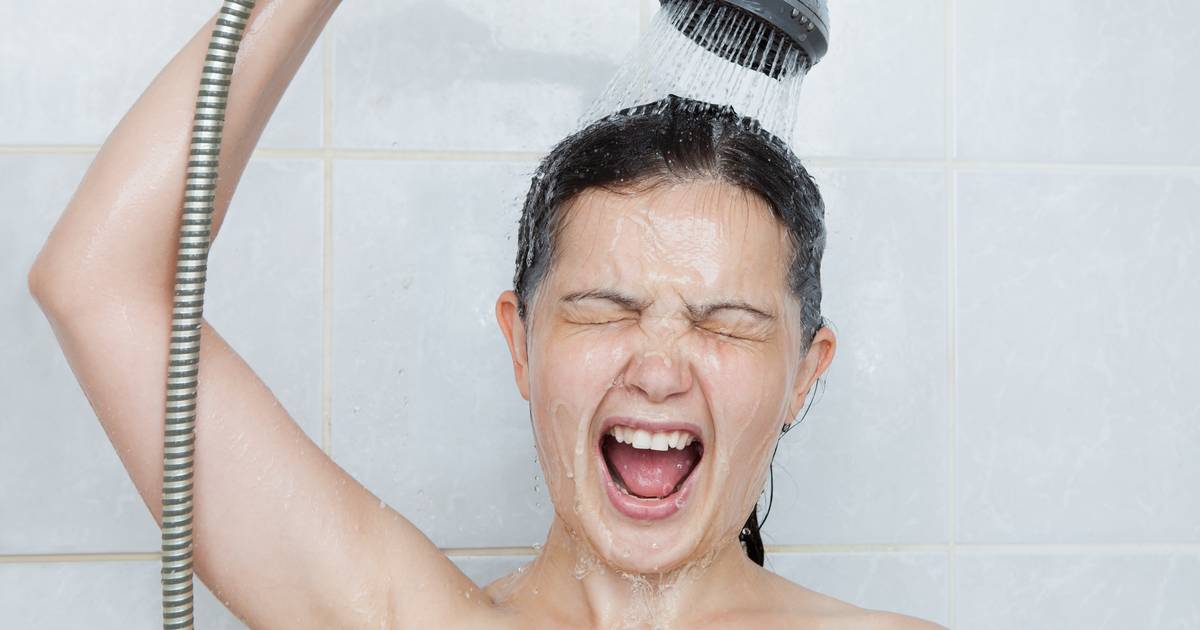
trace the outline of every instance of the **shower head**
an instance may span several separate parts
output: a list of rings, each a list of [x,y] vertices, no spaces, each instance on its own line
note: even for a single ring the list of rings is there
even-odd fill
[[[796,108],[801,87],[808,72],[824,55],[827,49],[828,19],[827,0],[660,0],[662,6],[601,95],[581,118],[586,123],[645,104],[654,104],[673,97],[734,108],[738,115],[788,143],[792,139],[799,116]]]
[[[796,72],[806,72],[824,56],[828,48],[828,13],[827,0],[661,0],[662,5],[674,8],[675,27],[703,47],[733,62],[777,79]]]

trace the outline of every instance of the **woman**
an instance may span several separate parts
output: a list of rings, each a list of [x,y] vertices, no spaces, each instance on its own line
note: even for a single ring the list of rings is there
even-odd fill
[[[674,99],[608,118],[565,140],[546,158],[532,187],[523,213],[514,290],[501,293],[495,308],[521,395],[529,401],[538,451],[557,513],[542,552],[533,564],[480,589],[413,525],[379,501],[315,446],[211,326],[204,324],[198,408],[194,568],[197,574],[236,614],[254,628],[748,627],[913,628],[937,627],[909,617],[865,610],[802,588],[762,569],[753,507],[762,489],[773,448],[834,354],[834,335],[820,324],[820,260],[824,241],[820,198],[808,175],[785,146],[726,109]],[[172,295],[174,251],[192,105],[211,19],[160,74],[108,138],[29,273],[30,288],[50,321],[77,378],[154,518],[161,519],[162,403]],[[214,239],[238,179],[272,111],[337,1],[261,2],[253,13],[233,80],[213,221]],[[286,509],[292,493],[317,510]]]

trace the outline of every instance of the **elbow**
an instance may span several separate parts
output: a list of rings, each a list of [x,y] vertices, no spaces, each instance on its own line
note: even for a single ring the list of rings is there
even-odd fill
[[[44,277],[44,272],[42,267],[36,261],[28,270],[26,275],[27,289],[30,295],[41,305],[43,302],[43,296],[46,290],[47,281]]]
[[[33,267],[27,275],[27,285],[29,294],[44,314],[50,315],[55,307],[56,301],[51,296],[51,292],[48,287],[48,283],[42,276],[38,267]]]
[[[173,303],[169,295],[165,301],[156,297],[152,302],[133,292],[114,288],[114,283],[108,278],[97,278],[90,274],[86,274],[73,267],[55,266],[52,261],[44,260],[42,255],[26,272],[26,283],[28,292],[45,316],[53,321],[94,315],[98,310],[110,308],[115,304],[124,307],[133,302],[161,305],[170,311]]]
[[[44,313],[48,314],[59,311],[65,299],[66,285],[61,279],[53,274],[40,254],[38,258],[27,271],[26,280],[28,292]]]

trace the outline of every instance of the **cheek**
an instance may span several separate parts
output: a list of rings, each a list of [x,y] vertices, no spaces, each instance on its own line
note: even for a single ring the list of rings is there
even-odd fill
[[[559,337],[536,344],[531,348],[530,379],[535,438],[548,485],[557,503],[568,500],[573,480],[577,480],[590,457],[590,444],[586,444],[589,427],[598,407],[618,376],[628,351],[619,338],[575,335]]]
[[[556,400],[574,405],[596,404],[617,378],[628,361],[631,351],[628,334],[598,334],[590,331],[586,333],[562,336],[543,345],[542,351],[538,356],[532,379],[535,389],[534,393],[545,403]]]
[[[726,345],[720,348],[710,347],[697,364],[704,367],[697,372],[709,406],[716,435],[714,454],[717,478],[727,480],[731,503],[739,507],[748,506],[755,500],[765,478],[766,467],[781,428],[789,395],[787,362],[784,356],[769,351]],[[744,519],[744,515],[734,514],[736,518]]]
[[[711,337],[698,344],[694,361],[700,384],[703,388],[719,431],[768,421],[781,410],[781,404],[787,397],[787,359],[767,346],[747,346],[718,341]]]

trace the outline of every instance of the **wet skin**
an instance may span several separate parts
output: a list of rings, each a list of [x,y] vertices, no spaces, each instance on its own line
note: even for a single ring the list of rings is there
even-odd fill
[[[787,290],[788,234],[760,197],[729,184],[706,180],[668,183],[622,194],[591,188],[570,202],[555,264],[541,282],[523,323],[516,315],[515,295],[507,291],[496,301],[497,318],[511,350],[517,387],[530,404],[538,454],[555,508],[555,520],[541,554],[530,567],[487,587],[495,602],[518,609],[536,607],[570,625],[613,627],[665,624],[683,628],[739,610],[755,616],[807,606],[813,611],[829,603],[816,593],[797,598],[797,587],[751,563],[735,539],[764,485],[770,456],[781,431],[801,410],[811,386],[833,360],[834,333],[822,327],[806,348],[797,299]],[[635,519],[617,509],[605,492],[604,465],[597,446],[602,422],[613,415],[657,422],[686,422],[696,425],[705,453],[693,472],[692,488],[681,508],[665,519]]]

